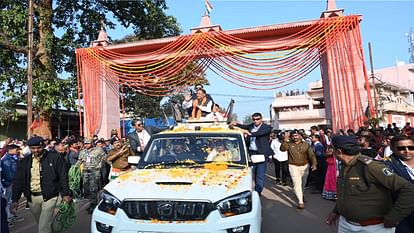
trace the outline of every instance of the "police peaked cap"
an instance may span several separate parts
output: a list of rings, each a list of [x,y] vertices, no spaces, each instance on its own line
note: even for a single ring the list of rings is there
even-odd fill
[[[334,136],[332,139],[332,145],[335,147],[340,147],[342,145],[350,145],[359,146],[359,144],[356,138],[352,136],[338,135],[339,136]]]
[[[296,129],[292,130],[290,132],[291,136],[293,134],[300,134],[300,132]]]
[[[27,145],[30,146],[44,146],[44,139],[42,137],[38,136],[35,136],[31,138],[27,141]]]

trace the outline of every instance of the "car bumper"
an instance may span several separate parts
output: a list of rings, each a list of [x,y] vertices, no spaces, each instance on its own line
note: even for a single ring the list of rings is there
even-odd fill
[[[205,220],[201,221],[191,221],[173,222],[155,221],[139,220],[129,219],[127,215],[122,210],[118,210],[114,216],[101,211],[96,208],[93,213],[91,225],[91,233],[100,233],[97,228],[97,223],[101,223],[106,224],[112,227],[110,232],[113,233],[188,233],[228,233],[227,229],[249,225],[249,233],[261,233],[261,206],[260,199],[257,192],[253,192],[252,211],[248,213],[236,216],[223,218],[217,210],[211,212]]]

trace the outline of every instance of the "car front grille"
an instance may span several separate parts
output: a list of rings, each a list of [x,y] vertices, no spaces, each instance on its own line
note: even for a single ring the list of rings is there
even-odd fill
[[[173,201],[127,201],[123,203],[122,208],[129,218],[133,219],[144,220],[176,221],[191,221],[202,220],[206,219],[210,212],[217,208],[211,203],[207,202],[195,202]]]

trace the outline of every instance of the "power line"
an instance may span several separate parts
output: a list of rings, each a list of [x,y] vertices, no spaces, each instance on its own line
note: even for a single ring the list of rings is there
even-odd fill
[[[266,96],[258,96],[242,95],[238,95],[224,94],[212,93],[208,93],[214,97],[215,96],[220,96],[231,97],[244,98],[248,98],[265,99],[274,99],[274,97]]]

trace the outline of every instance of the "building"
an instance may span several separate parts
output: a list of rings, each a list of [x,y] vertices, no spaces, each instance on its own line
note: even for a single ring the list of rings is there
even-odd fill
[[[414,126],[414,64],[405,64],[399,61],[396,66],[375,70],[375,86],[376,93],[374,93],[374,81],[370,78],[371,92],[372,97],[376,96],[377,113],[380,120],[380,126],[386,127],[387,124],[396,123],[398,127],[403,127],[408,121]],[[273,127],[280,129],[308,129],[313,125],[324,126],[329,127],[330,123],[326,120],[322,80],[309,83],[307,91],[303,93],[293,92],[275,94],[275,99],[271,106],[272,108]]]
[[[407,122],[414,123],[414,100],[413,96],[414,88],[414,63],[409,64],[405,64],[402,62],[397,62],[396,66],[375,70],[375,81],[377,101],[377,113],[380,120],[380,126],[386,126],[387,124],[396,123],[398,127],[403,127]],[[373,79],[370,80],[371,87],[373,87]],[[373,92],[371,96],[375,96]],[[372,92],[375,89],[371,88]]]
[[[329,125],[326,119],[323,93],[322,80],[309,83],[307,92],[300,92],[297,90],[284,93],[280,92],[275,95],[275,99],[271,106],[272,106],[273,127],[279,129],[308,129],[313,125]]]
[[[79,135],[80,128],[79,113],[74,111],[63,110],[59,110],[59,115],[61,116],[52,115],[50,121],[50,126],[53,137],[63,138],[68,135],[72,134]],[[11,119],[3,125],[0,126],[0,136],[5,137],[10,137],[18,139],[27,139],[27,111],[26,106],[22,105],[17,105],[16,108],[18,115],[17,119],[13,120]]]

